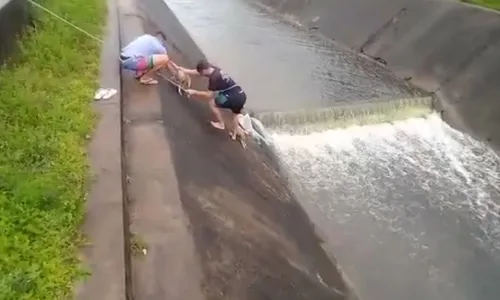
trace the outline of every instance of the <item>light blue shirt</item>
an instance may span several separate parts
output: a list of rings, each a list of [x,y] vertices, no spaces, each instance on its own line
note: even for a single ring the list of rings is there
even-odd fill
[[[138,37],[123,48],[121,54],[127,57],[133,57],[140,56],[147,57],[152,55],[163,54],[167,54],[167,51],[164,45],[156,37],[146,34]]]

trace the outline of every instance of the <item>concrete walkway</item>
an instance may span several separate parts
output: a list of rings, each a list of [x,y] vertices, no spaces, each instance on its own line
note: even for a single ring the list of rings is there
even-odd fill
[[[109,58],[115,58],[119,52],[119,36],[118,15],[116,0],[108,0],[108,17],[104,43],[101,56],[101,86],[115,89],[119,92],[111,99],[93,103],[100,118],[92,138],[89,148],[89,154],[92,176],[92,183],[87,203],[87,213],[85,218],[84,231],[89,243],[83,250],[84,261],[92,275],[76,289],[76,299],[126,300],[126,259],[125,252],[122,180],[121,113],[121,85],[119,60]]]

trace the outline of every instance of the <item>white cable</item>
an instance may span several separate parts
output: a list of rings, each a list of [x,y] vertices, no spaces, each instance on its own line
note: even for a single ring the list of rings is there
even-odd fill
[[[31,0],[28,0],[30,3],[39,8],[43,10],[48,13],[54,17],[78,30],[83,33],[95,40],[101,42],[99,43],[103,43],[103,40],[100,39],[86,31],[70,22],[61,17],[48,9],[37,3]]]

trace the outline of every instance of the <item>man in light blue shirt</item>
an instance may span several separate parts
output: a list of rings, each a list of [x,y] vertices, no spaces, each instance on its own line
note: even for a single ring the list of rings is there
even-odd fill
[[[156,71],[166,67],[172,74],[177,74],[178,68],[176,64],[171,61],[167,53],[166,45],[166,36],[161,32],[157,32],[155,36],[147,34],[138,37],[127,45],[121,50],[120,58],[122,66],[125,69],[131,70],[136,72],[136,77],[141,84],[155,84],[159,83],[151,77]]]

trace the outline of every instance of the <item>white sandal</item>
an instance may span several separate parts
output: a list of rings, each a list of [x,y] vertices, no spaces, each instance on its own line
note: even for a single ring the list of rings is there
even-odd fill
[[[152,78],[142,79],[143,78],[139,79],[140,84],[147,85],[154,85],[158,84],[158,81]]]
[[[107,92],[107,89],[101,88],[100,88],[95,92],[94,96],[94,100],[98,100],[102,99]]]
[[[117,92],[117,90],[111,88],[106,90],[106,94],[102,97],[103,100],[107,100],[114,96]]]

